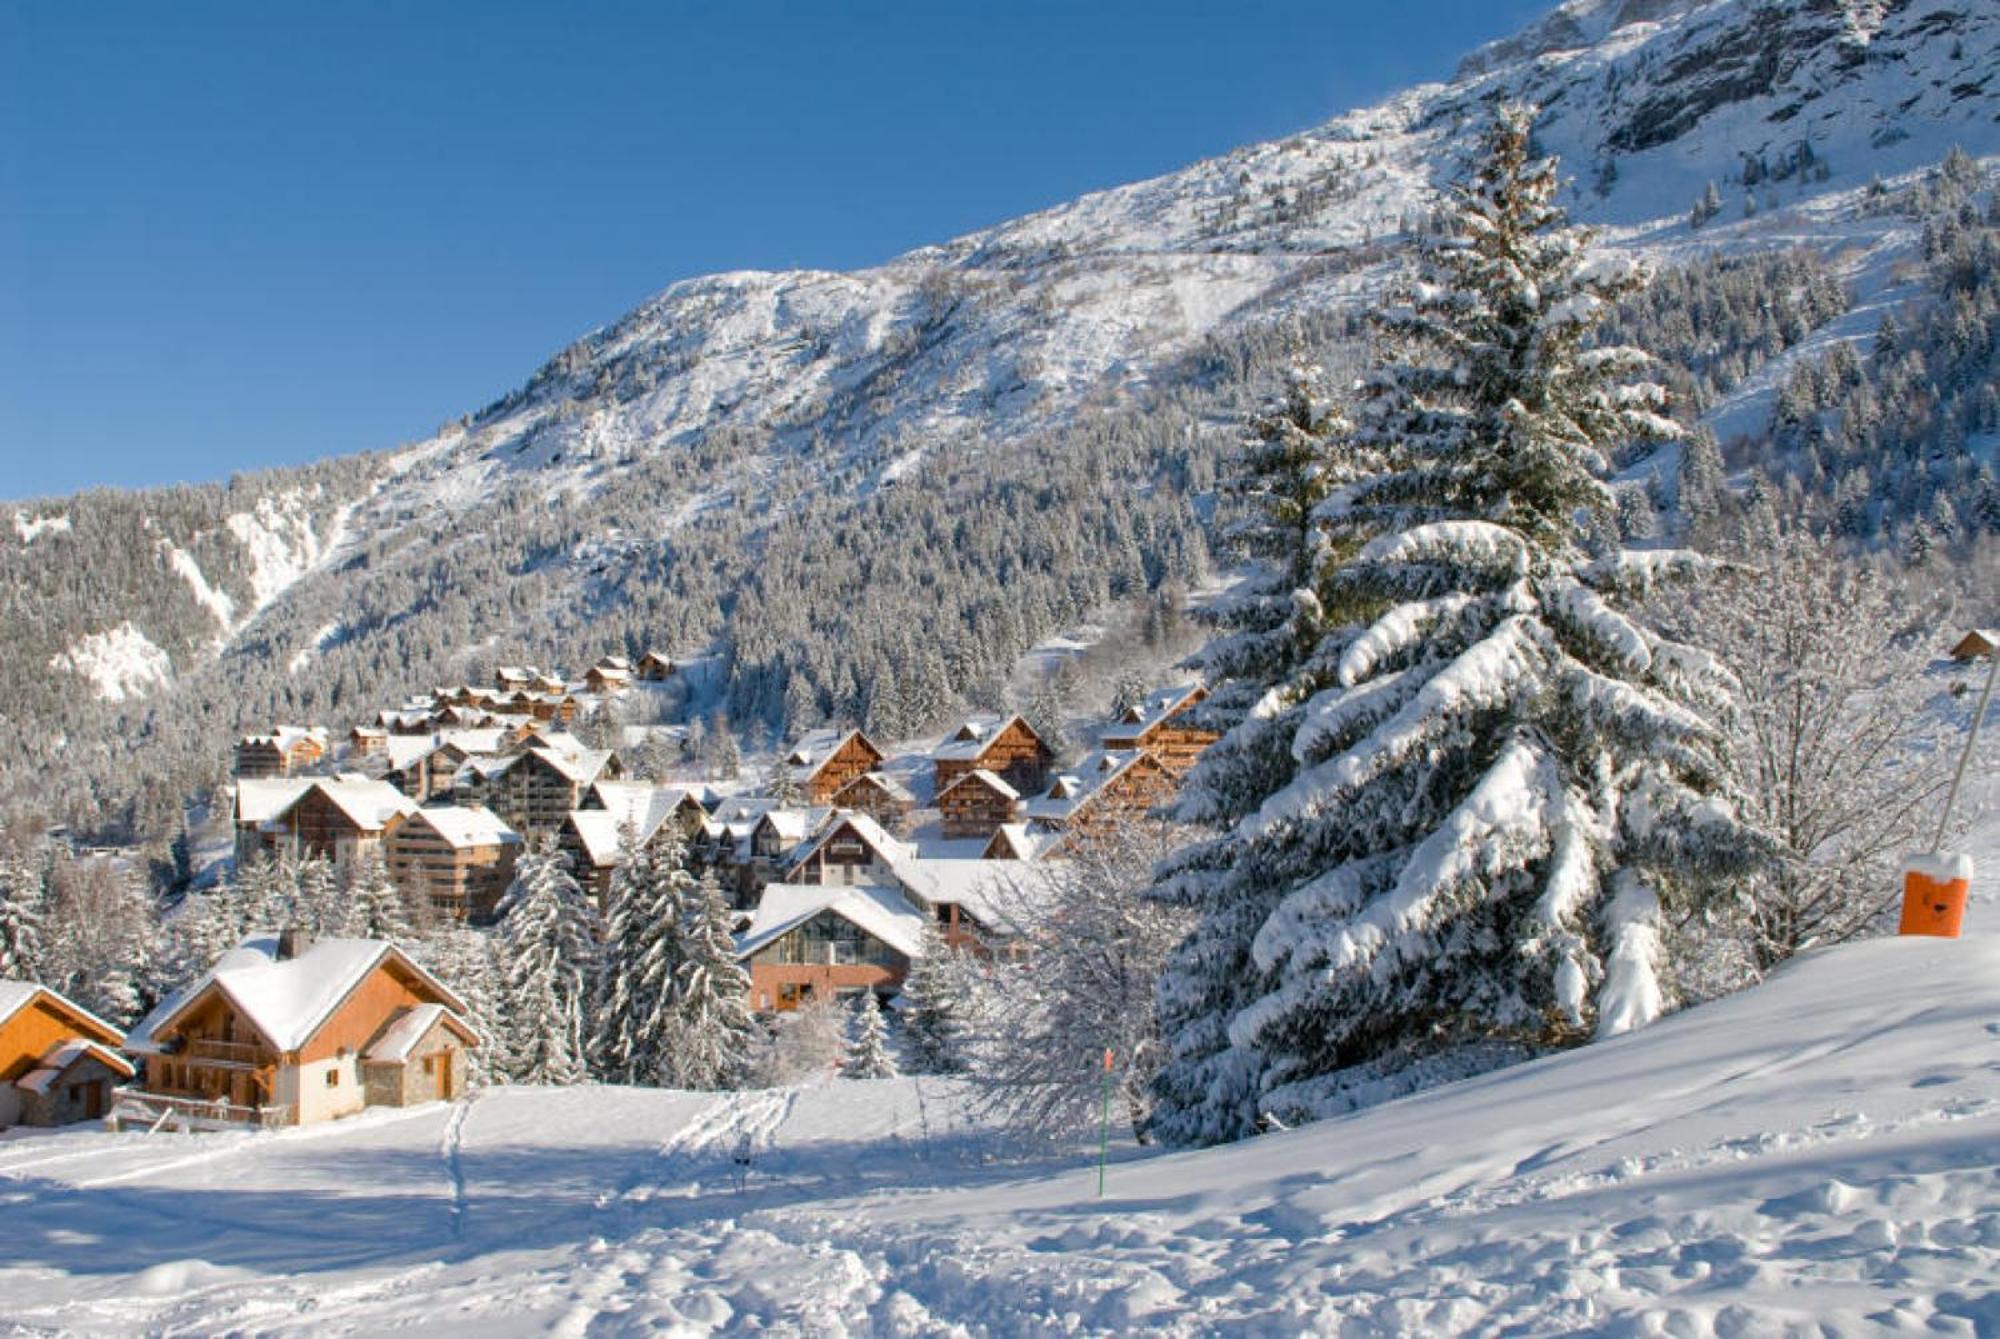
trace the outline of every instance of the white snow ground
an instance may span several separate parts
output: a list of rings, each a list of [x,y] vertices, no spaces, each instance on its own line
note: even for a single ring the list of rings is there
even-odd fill
[[[467,1104],[369,1115],[325,1128],[257,1135],[115,1135],[83,1130],[0,1139],[0,1319],[26,1333],[376,1333],[419,1326],[433,1334],[707,1332],[938,1334],[1547,1331],[1690,1334],[2000,1330],[2000,935],[1990,923],[1960,942],[1884,939],[1809,956],[1758,989],[1616,1040],[1316,1126],[1214,1151],[1165,1155],[1120,1148],[1101,1201],[1086,1151],[1034,1165],[996,1161],[997,1141],[965,1120],[949,1083],[900,1079],[719,1096],[615,1089],[492,1091]]]

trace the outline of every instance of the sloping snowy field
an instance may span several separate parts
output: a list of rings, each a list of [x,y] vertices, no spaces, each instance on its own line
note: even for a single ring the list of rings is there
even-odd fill
[[[964,1120],[949,1084],[903,1079],[720,1096],[607,1089],[490,1092],[468,1104],[370,1115],[329,1127],[264,1135],[14,1134],[0,1143],[0,1327],[42,1332],[597,1333],[770,1329],[780,1333],[1331,1332],[1572,1329],[1646,1333],[2000,1331],[2000,935],[1953,942],[1888,939],[1810,956],[1756,991],[1679,1015],[1645,1032],[1321,1125],[1203,1154],[1119,1154],[1102,1201],[1085,1155],[1027,1166],[995,1160],[993,1139]]]

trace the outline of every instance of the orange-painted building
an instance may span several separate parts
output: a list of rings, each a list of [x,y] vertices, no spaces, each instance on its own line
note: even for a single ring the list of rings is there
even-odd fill
[[[0,1130],[15,1124],[47,1126],[99,1118],[109,1112],[114,1085],[133,1076],[133,1066],[116,1052],[126,1039],[119,1029],[57,993],[33,982],[0,979]]]

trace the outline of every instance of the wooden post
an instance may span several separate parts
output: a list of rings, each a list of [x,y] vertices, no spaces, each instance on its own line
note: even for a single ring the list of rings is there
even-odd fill
[[[1106,1164],[1108,1157],[1108,1132],[1111,1103],[1114,1051],[1108,1047],[1103,1054],[1103,1109],[1100,1144],[1100,1159],[1097,1195],[1102,1198],[1105,1191]]]

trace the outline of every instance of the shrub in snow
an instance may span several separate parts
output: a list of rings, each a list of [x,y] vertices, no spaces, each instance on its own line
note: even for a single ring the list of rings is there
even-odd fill
[[[1875,567],[1844,561],[1827,543],[1797,530],[1782,533],[1766,508],[1750,515],[1734,547],[1739,562],[1686,598],[1663,603],[1662,612],[1715,652],[1742,686],[1731,749],[1745,813],[1775,840],[1779,857],[1702,922],[1690,927],[1688,971],[1698,974],[1704,994],[1743,984],[1804,949],[1888,928],[1900,903],[1902,852],[1927,845],[1954,756],[1939,740],[1925,709],[1935,689],[1926,676],[1933,625],[1907,585]]]
[[[1631,268],[1584,259],[1585,237],[1563,226],[1554,164],[1529,157],[1529,112],[1502,109],[1471,180],[1454,190],[1443,235],[1423,245],[1417,273],[1378,331],[1382,368],[1368,383],[1356,433],[1367,476],[1335,487],[1313,512],[1326,546],[1288,629],[1291,664],[1230,734],[1183,811],[1233,820],[1228,832],[1166,863],[1160,894],[1201,914],[1163,976],[1160,1007],[1170,1058],[1160,1080],[1159,1130],[1180,1142],[1224,1139],[1350,1107],[1355,1068],[1380,1071],[1474,1043],[1552,1044],[1636,1028],[1668,1006],[1658,971],[1663,908],[1695,906],[1746,865],[1754,846],[1728,804],[1723,741],[1710,716],[1726,704],[1726,677],[1709,656],[1660,636],[1620,609],[1620,595],[1697,561],[1691,555],[1586,553],[1610,511],[1606,454],[1624,440],[1677,435],[1657,387],[1632,381],[1646,355],[1588,341],[1608,305],[1640,284]]]
[[[1163,962],[1189,926],[1187,912],[1146,898],[1155,866],[1176,842],[1173,828],[1140,821],[1085,845],[1036,883],[1000,897],[1000,909],[1027,951],[1020,960],[996,964],[984,981],[968,1073],[982,1107],[1017,1129],[1037,1136],[1064,1136],[1089,1128],[1098,1120],[1104,1093],[1106,1051],[1112,1054],[1111,1077],[1121,1117],[1143,1143],[1148,1137],[1152,1081],[1163,1058],[1154,998]]]
[[[752,1080],[756,1086],[771,1087],[797,1083],[828,1074],[842,1061],[845,1051],[845,1011],[835,1000],[815,998],[779,1018],[765,1044],[753,1055]]]
[[[848,1047],[844,1075],[851,1078],[866,1079],[895,1077],[898,1071],[887,1047],[886,1027],[877,997],[872,990],[865,990],[855,1007],[854,1036]]]

